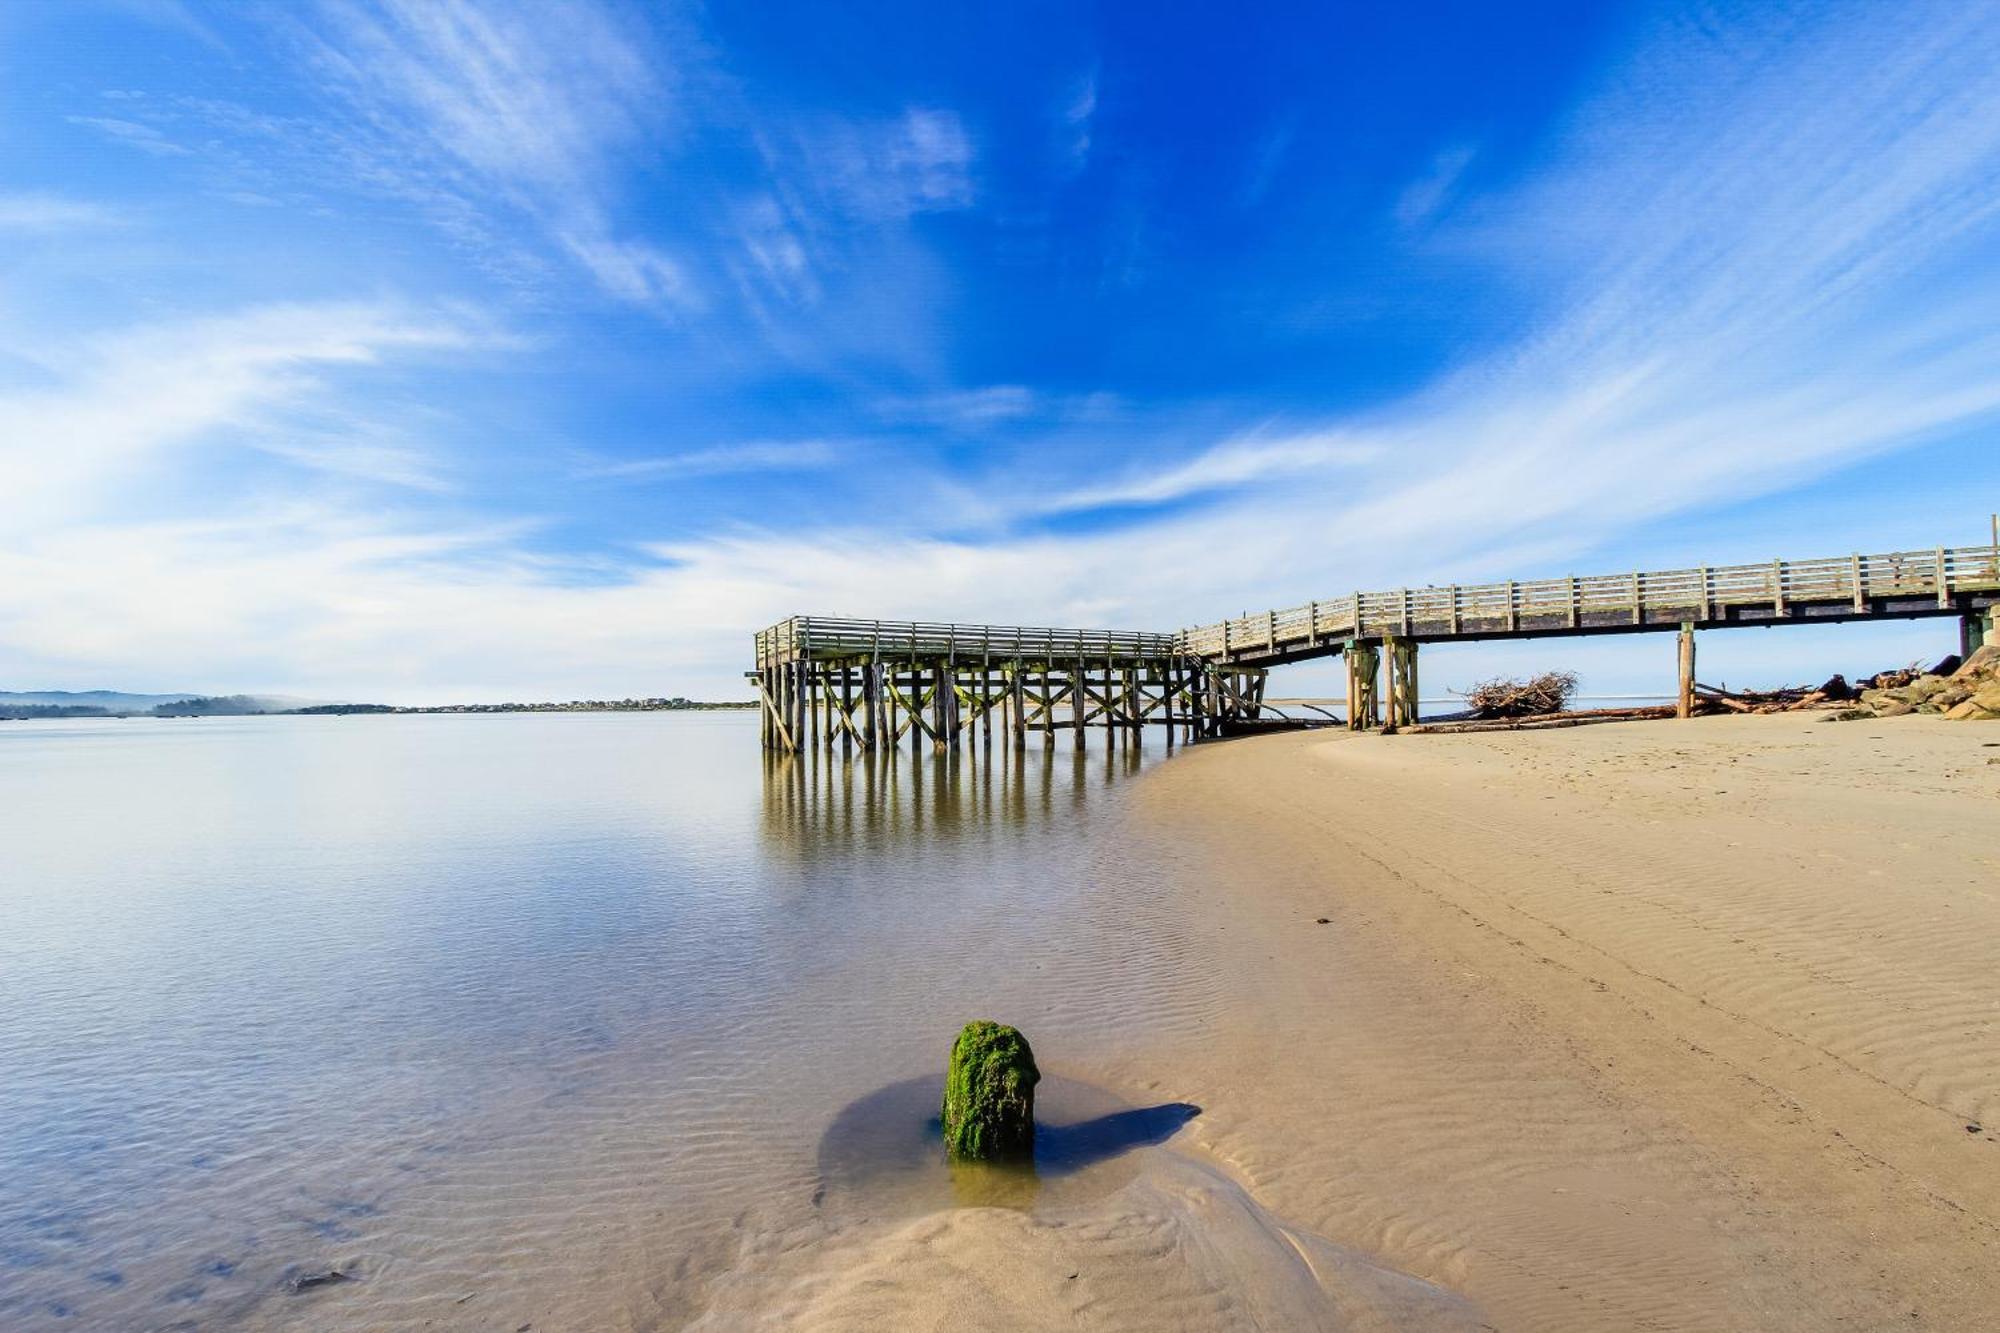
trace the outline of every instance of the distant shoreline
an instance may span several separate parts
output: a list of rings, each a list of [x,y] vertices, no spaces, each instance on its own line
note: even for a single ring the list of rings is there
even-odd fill
[[[579,700],[564,702],[469,704],[410,706],[352,703],[313,705],[290,708],[233,707],[228,699],[196,699],[137,710],[68,705],[36,705],[0,706],[0,721],[271,716],[316,716],[437,714],[720,711],[755,710],[756,701],[730,702],[654,698],[617,700]]]

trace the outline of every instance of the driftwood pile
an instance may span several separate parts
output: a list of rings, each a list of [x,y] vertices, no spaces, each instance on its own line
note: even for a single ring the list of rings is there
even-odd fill
[[[1766,691],[1721,689],[1698,683],[1694,686],[1696,714],[1722,712],[1764,714],[1820,708],[1854,698],[1856,690],[1839,673],[1817,687],[1784,687]]]
[[[1574,672],[1547,672],[1526,681],[1496,678],[1478,684],[1465,696],[1468,708],[1476,720],[1512,719],[1543,716],[1562,713],[1576,689],[1579,679]]]
[[[1918,664],[1881,672],[1852,683],[1839,674],[1816,686],[1797,686],[1766,690],[1731,690],[1696,683],[1693,712],[1697,715],[1764,714],[1803,710],[1838,709],[1834,720],[1878,719],[1914,713],[1941,715],[1952,720],[2000,720],[2000,647],[1987,645],[1963,661],[1951,655],[1927,669]],[[1428,732],[1542,729],[1601,722],[1674,717],[1674,705],[1570,711],[1564,709],[1578,682],[1574,673],[1550,672],[1526,682],[1492,680],[1479,685],[1466,696],[1470,715],[1423,724],[1410,730]]]
[[[1851,706],[1836,714],[1836,720],[1870,720],[1914,713],[1937,714],[1953,720],[2000,720],[2000,646],[1981,647],[1966,659],[1948,658],[1927,671],[1913,669],[1881,673],[1864,681]]]

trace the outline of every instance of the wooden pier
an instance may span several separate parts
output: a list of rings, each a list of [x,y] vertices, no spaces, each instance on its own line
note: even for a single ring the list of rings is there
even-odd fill
[[[990,746],[996,728],[1016,746],[1067,726],[1080,744],[1090,726],[1118,739],[1159,724],[1173,740],[1214,736],[1261,717],[1266,671],[1274,666],[1339,655],[1348,665],[1348,727],[1403,726],[1417,721],[1419,646],[1424,643],[1656,632],[1678,634],[1681,715],[1691,712],[1697,630],[1948,616],[1960,618],[1963,649],[1999,640],[2000,540],[1985,545],[1499,583],[1361,592],[1166,634],[796,617],[757,634],[754,680],[763,701],[764,743],[774,749],[893,747],[903,740],[949,749],[972,737]]]
[[[1213,735],[1230,718],[1254,716],[1262,700],[1263,668],[1212,664],[1182,652],[1175,634],[796,617],[756,634],[756,668],[750,675],[762,702],[764,745],[794,751],[820,747],[871,750],[909,744],[947,749],[969,741],[991,747],[997,730],[1007,743],[1021,747],[1034,732],[1050,740],[1066,729],[1081,746],[1090,728],[1102,729],[1110,741],[1129,739],[1149,725],[1163,728],[1169,741]]]

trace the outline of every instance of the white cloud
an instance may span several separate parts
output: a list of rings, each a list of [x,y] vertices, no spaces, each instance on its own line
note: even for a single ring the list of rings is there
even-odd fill
[[[169,138],[164,132],[152,125],[119,118],[80,116],[69,116],[68,122],[93,128],[119,142],[154,156],[167,157],[189,156],[193,150]]]
[[[1269,437],[1257,432],[1228,440],[1179,463],[1165,464],[1154,461],[1110,485],[1081,487],[1041,499],[1036,507],[1046,513],[1063,513],[1119,506],[1161,504],[1190,497],[1284,479],[1304,479],[1324,484],[1337,474],[1351,474],[1357,466],[1378,459],[1386,448],[1381,442],[1338,430]]]
[[[901,220],[920,213],[955,210],[969,206],[975,197],[971,169],[975,154],[972,141],[956,113],[946,109],[911,107],[894,119],[874,122],[840,121],[824,124],[803,138],[793,159],[775,164],[783,174],[804,174],[837,209],[865,221]]]
[[[171,450],[214,445],[223,439],[331,470],[367,473],[381,480],[414,479],[419,469],[409,455],[351,428],[333,436],[301,410],[322,406],[328,372],[372,364],[387,352],[463,346],[471,335],[448,323],[377,305],[275,305],[232,315],[159,324],[74,343],[19,343],[7,349],[17,361],[40,369],[40,382],[0,395],[0,462],[8,482],[0,491],[0,515],[13,531],[52,526],[87,515]]]
[[[21,193],[17,194],[0,194],[0,228],[28,231],[54,231],[115,225],[120,219],[113,211],[97,204],[44,193]]]
[[[886,420],[966,428],[974,428],[1030,417],[1044,410],[1046,400],[1030,388],[1020,385],[990,385],[975,389],[883,398],[876,403],[876,412]]]
[[[1098,74],[1094,69],[1077,81],[1058,108],[1061,125],[1063,166],[1066,174],[1073,175],[1081,171],[1087,163],[1093,145],[1093,124],[1098,105]]]
[[[694,308],[700,305],[699,293],[681,264],[657,248],[644,242],[618,241],[602,235],[566,233],[559,237],[564,247],[586,267],[609,294],[634,304]]]
[[[669,455],[591,464],[577,469],[578,477],[641,480],[679,479],[760,472],[813,470],[835,465],[842,451],[831,441],[812,439],[780,441],[756,441],[712,446]]]
[[[753,199],[738,210],[737,223],[738,238],[751,262],[752,270],[762,284],[789,302],[803,305],[818,301],[821,291],[804,236],[776,197],[766,194]],[[755,302],[755,293],[746,293]]]
[[[1394,212],[1398,221],[1407,228],[1419,226],[1435,217],[1449,202],[1464,172],[1474,159],[1476,150],[1468,146],[1456,146],[1438,152],[1424,173],[1404,188],[1399,197]]]
[[[362,178],[423,203],[450,234],[479,241],[488,229],[476,214],[499,206],[520,211],[540,226],[557,249],[582,265],[610,295],[635,304],[671,310],[696,306],[700,298],[684,264],[651,241],[620,235],[613,170],[664,132],[674,102],[669,70],[637,24],[591,0],[554,6],[522,3],[474,4],[458,0],[326,0],[323,21],[306,39],[318,77],[354,114],[338,139]]]

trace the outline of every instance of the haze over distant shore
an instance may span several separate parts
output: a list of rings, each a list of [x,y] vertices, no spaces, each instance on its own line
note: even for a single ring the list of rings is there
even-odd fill
[[[408,706],[370,703],[322,702],[279,696],[255,695],[144,694],[98,690],[21,692],[0,691],[0,721],[102,717],[184,717],[213,716],[652,711],[751,709],[756,703],[737,701],[699,701],[677,696],[555,702],[519,702]]]

